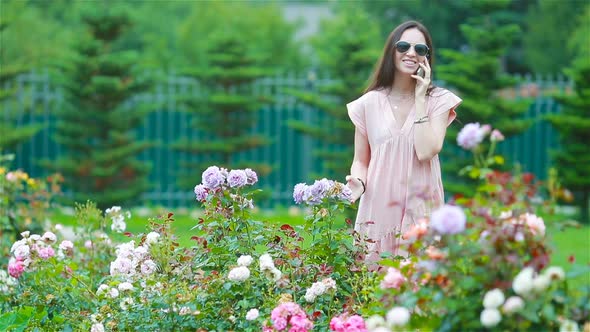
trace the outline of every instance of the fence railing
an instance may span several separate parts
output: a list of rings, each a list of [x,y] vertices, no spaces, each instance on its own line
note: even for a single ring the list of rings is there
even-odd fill
[[[253,84],[254,93],[271,97],[273,102],[263,107],[259,112],[259,122],[250,130],[270,136],[273,141],[271,145],[251,150],[240,154],[238,159],[269,163],[274,166],[274,172],[260,179],[260,187],[269,189],[272,195],[269,205],[291,205],[293,186],[297,183],[311,180],[309,175],[323,172],[321,160],[314,156],[312,151],[324,144],[296,132],[286,125],[288,119],[302,120],[309,123],[319,123],[323,115],[282,91],[286,88],[303,89],[315,89],[330,82],[330,78],[316,78],[312,75],[288,75],[262,78]],[[189,94],[199,95],[203,92],[198,82],[193,79],[170,74],[149,93],[130,99],[126,106],[131,110],[139,102],[153,102],[162,106],[148,116],[142,126],[137,129],[137,139],[161,140],[162,145],[146,150],[140,155],[140,159],[152,164],[152,169],[149,178],[153,185],[153,189],[144,194],[142,199],[147,204],[171,206],[189,206],[194,204],[193,194],[188,190],[180,189],[176,180],[177,172],[183,163],[205,160],[206,156],[192,156],[172,150],[169,145],[181,137],[187,137],[195,141],[206,139],[205,134],[189,127],[194,115],[184,111],[182,104],[177,101],[179,96]],[[62,154],[61,148],[53,139],[56,120],[53,112],[63,104],[63,96],[58,87],[54,85],[46,71],[34,72],[19,75],[13,82],[7,82],[4,88],[15,90],[14,96],[2,104],[4,118],[0,112],[0,119],[7,121],[16,121],[17,126],[32,123],[43,123],[45,128],[29,141],[17,147],[14,167],[23,169],[35,177],[45,175],[46,171],[37,164],[38,160],[45,159],[54,160]],[[538,121],[524,133],[501,144],[500,151],[514,161],[520,162],[524,169],[544,178],[551,163],[549,150],[557,147],[556,134],[548,124],[542,121]],[[523,83],[513,89],[502,91],[507,98],[533,97],[534,101],[527,112],[526,117],[541,120],[545,114],[559,112],[559,106],[548,96],[548,92],[572,90],[572,83],[562,77],[552,78],[527,76],[521,78]],[[194,170],[195,185],[199,183],[202,170]],[[10,118],[8,114],[17,115]]]

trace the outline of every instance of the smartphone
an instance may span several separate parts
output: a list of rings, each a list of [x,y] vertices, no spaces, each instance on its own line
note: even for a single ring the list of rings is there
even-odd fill
[[[423,68],[421,67],[417,69],[416,75],[417,75],[423,78],[425,77],[425,72]]]

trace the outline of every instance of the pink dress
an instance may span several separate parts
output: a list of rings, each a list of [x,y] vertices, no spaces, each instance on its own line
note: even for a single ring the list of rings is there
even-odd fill
[[[428,161],[420,162],[415,152],[413,134],[415,123],[414,106],[403,124],[396,121],[387,96],[388,90],[369,91],[356,100],[347,104],[348,113],[357,130],[367,137],[370,147],[370,162],[368,168],[365,194],[361,196],[355,224],[355,230],[372,241],[367,242],[370,253],[375,254],[386,251],[396,254],[400,241],[399,234],[405,232],[421,218],[429,215],[431,210],[445,202],[438,155]],[[456,118],[455,108],[463,101],[457,96],[446,89],[436,88],[426,98],[426,109],[429,117],[433,118],[449,111],[448,125]]]

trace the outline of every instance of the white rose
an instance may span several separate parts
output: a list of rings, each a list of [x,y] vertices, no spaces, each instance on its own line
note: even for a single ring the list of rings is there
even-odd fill
[[[146,235],[146,241],[148,244],[152,244],[157,242],[160,236],[160,234],[156,232],[151,232]]]
[[[109,291],[108,295],[112,298],[117,298],[119,296],[119,292],[117,288],[111,288]]]
[[[382,316],[378,315],[372,315],[372,316],[368,318],[365,322],[366,327],[369,331],[373,331],[382,326],[385,325],[385,320]]]
[[[43,236],[42,237],[43,240],[50,243],[54,243],[56,242],[57,238],[55,234],[51,232],[45,232]]]
[[[96,294],[96,295],[100,297],[102,295],[107,293],[109,289],[109,286],[105,284],[101,284],[98,288]]]
[[[253,260],[252,256],[248,255],[243,255],[238,258],[237,263],[240,266],[244,266],[246,267],[252,264]]]
[[[246,320],[252,321],[253,320],[257,319],[259,317],[259,313],[258,309],[252,309],[248,311],[246,315]]]
[[[123,282],[118,285],[119,292],[120,291],[129,291],[134,289],[133,285],[131,283],[127,282]]]
[[[30,248],[28,245],[24,244],[25,245],[21,245],[15,248],[14,252],[14,256],[17,258],[28,258],[30,254]]]
[[[268,254],[263,254],[259,259],[260,267],[261,271],[267,270],[271,270],[275,268],[274,263],[272,257]]]
[[[402,326],[406,325],[410,318],[410,314],[408,310],[404,307],[394,307],[387,313],[386,318],[387,322],[392,326]]]
[[[497,308],[504,303],[505,298],[504,295],[501,290],[497,288],[487,292],[484,297],[483,303],[484,307],[488,309],[492,309]]]
[[[496,309],[485,309],[481,312],[480,319],[480,320],[483,326],[488,327],[493,327],[497,325],[501,320],[501,316],[500,312]]]
[[[120,303],[120,307],[123,311],[127,311],[128,310],[130,306],[134,304],[134,300],[132,298],[128,297],[125,297]]]
[[[533,279],[533,288],[538,292],[542,292],[546,290],[549,287],[551,280],[547,275],[541,274],[543,275],[539,275]]]
[[[273,268],[271,271],[273,279],[272,277],[273,282],[274,281],[277,281],[281,279],[282,275],[282,272],[276,268]]]
[[[510,314],[518,311],[524,308],[524,303],[523,299],[518,296],[510,296],[506,301],[503,306],[503,309],[504,313]]]
[[[576,322],[575,322],[571,320],[565,320],[561,322],[559,332],[579,332],[579,328]]]
[[[543,273],[547,276],[552,280],[558,280],[560,281],[565,279],[565,273],[563,269],[563,268],[556,266],[551,266]]]
[[[512,287],[516,294],[521,295],[525,295],[531,292],[533,288],[533,277],[534,271],[532,267],[526,267],[514,278],[513,282]]]
[[[250,274],[250,270],[246,267],[244,266],[240,266],[233,269],[229,272],[228,277],[229,280],[239,282],[244,281],[249,278]]]
[[[91,332],[103,332],[105,331],[104,327],[102,323],[96,323],[91,326]]]

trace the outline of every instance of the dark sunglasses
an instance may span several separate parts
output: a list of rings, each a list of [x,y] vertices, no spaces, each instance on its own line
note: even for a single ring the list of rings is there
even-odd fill
[[[420,56],[425,56],[429,54],[429,50],[428,46],[424,44],[412,44],[408,42],[402,41],[398,41],[395,45],[396,50],[401,53],[404,53],[408,51],[412,45],[414,46],[414,49],[416,53]]]

